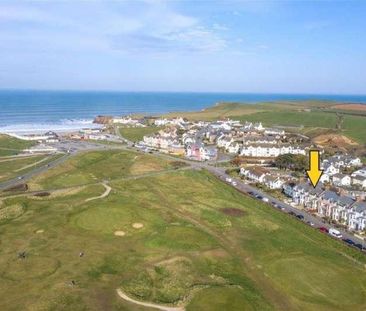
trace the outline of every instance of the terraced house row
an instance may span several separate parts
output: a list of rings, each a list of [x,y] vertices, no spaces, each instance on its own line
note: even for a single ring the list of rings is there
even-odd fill
[[[355,198],[349,196],[338,194],[334,191],[326,190],[321,183],[315,189],[309,183],[301,183],[299,184],[285,184],[283,187],[283,192],[292,199],[295,204],[303,206],[308,211],[316,213],[318,216],[327,218],[347,227],[347,229],[354,231],[364,231],[366,228],[366,202],[356,201]]]

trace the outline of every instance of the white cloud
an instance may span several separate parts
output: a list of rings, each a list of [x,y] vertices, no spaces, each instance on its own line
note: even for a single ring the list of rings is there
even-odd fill
[[[32,7],[20,4],[0,6],[0,33],[2,29],[2,23],[11,22],[11,27],[6,27],[7,36],[13,38],[15,43],[17,36],[21,42],[25,40],[34,46],[42,46],[43,49],[48,47],[54,49],[70,48],[70,41],[74,44],[80,36],[80,50],[86,47],[100,47],[104,48],[109,45],[111,50],[135,53],[139,51],[164,53],[175,52],[213,52],[221,50],[227,46],[227,41],[217,32],[224,29],[223,25],[215,24],[211,27],[204,26],[202,22],[195,17],[183,14],[173,9],[164,1],[127,2],[100,2],[79,3],[65,2],[57,5],[42,2]],[[29,23],[33,25],[27,25],[27,39],[24,38],[24,32],[18,31],[16,24]]]

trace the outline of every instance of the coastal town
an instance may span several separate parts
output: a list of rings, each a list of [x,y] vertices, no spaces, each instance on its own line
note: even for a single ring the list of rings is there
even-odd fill
[[[262,123],[242,122],[230,119],[210,121],[190,121],[181,117],[172,118],[119,116],[117,117],[96,117],[94,127],[81,129],[77,132],[60,134],[50,131],[42,135],[14,135],[19,139],[32,140],[40,143],[24,151],[30,153],[72,152],[74,150],[63,146],[62,141],[90,141],[128,144],[139,151],[149,153],[158,152],[197,163],[201,162],[225,168],[231,177],[226,180],[235,185],[238,180],[258,188],[298,209],[302,210],[342,229],[363,237],[366,231],[366,167],[359,156],[343,152],[331,154],[324,148],[316,144],[309,138],[301,134],[289,132],[282,127],[265,127]],[[313,188],[305,174],[308,164],[307,157],[310,150],[319,150],[322,159],[320,165],[322,172],[319,183]],[[149,128],[152,133],[143,136],[140,141],[131,141],[115,133],[118,128],[140,129]],[[257,195],[262,201],[268,199]],[[293,166],[296,160],[300,167]]]

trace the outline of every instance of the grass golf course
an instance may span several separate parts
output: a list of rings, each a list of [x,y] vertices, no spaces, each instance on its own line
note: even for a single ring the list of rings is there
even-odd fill
[[[0,157],[16,155],[16,154],[21,153],[22,150],[30,147],[35,145],[37,143],[33,141],[26,141],[11,137],[7,135],[4,135],[0,134]]]
[[[79,155],[31,181],[30,189],[46,189],[42,196],[23,194],[0,198],[0,310],[157,310],[126,301],[117,294],[117,288],[133,300],[194,310],[366,310],[366,280],[364,255],[303,224],[287,215],[236,191],[207,172],[187,168],[174,170],[174,162],[150,155],[118,150],[92,152]],[[105,187],[102,182],[113,189],[104,197]],[[25,258],[19,258],[18,252],[26,252]]]

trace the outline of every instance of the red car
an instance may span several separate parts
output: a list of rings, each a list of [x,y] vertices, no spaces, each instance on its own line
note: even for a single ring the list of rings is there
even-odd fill
[[[318,228],[321,232],[325,233],[328,233],[328,229],[324,227],[320,227]]]

